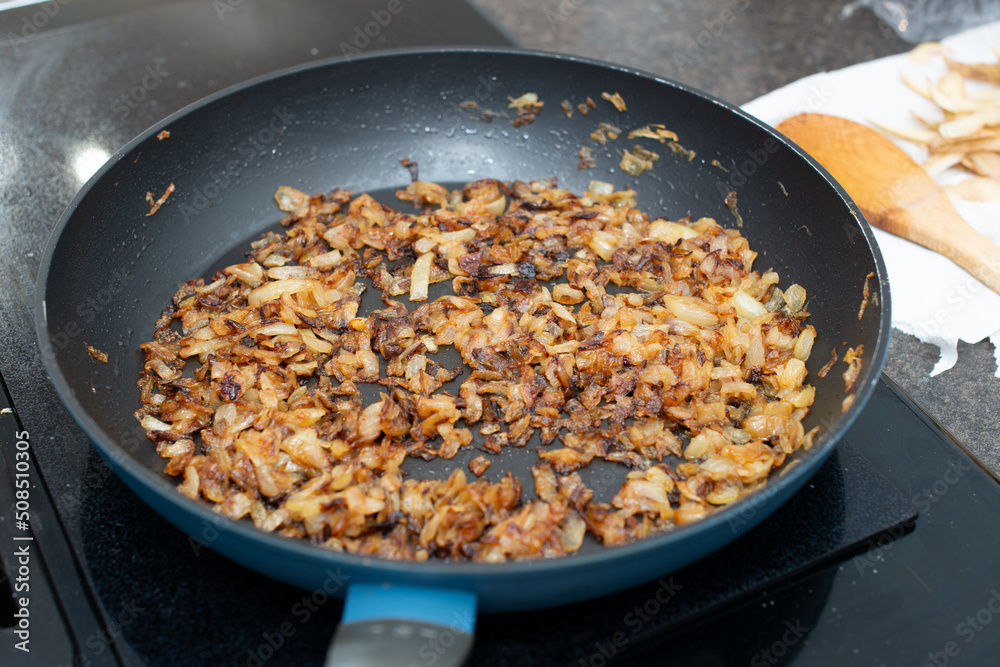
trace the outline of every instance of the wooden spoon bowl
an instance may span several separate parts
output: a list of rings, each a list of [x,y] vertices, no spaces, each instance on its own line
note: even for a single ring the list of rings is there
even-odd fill
[[[945,190],[919,165],[891,141],[873,129],[839,117],[809,113],[794,116],[778,124],[777,129],[813,157],[843,186],[870,224],[907,239],[946,256],[993,290],[1000,293],[1000,248],[969,225],[952,205]]]

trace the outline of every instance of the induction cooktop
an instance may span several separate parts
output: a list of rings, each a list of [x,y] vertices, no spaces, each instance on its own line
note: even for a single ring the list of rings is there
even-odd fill
[[[328,3],[221,0],[214,2],[96,3],[91,13],[69,3],[50,3],[0,12],[0,25],[8,36],[0,48],[0,128],[8,139],[0,147],[0,223],[5,240],[0,249],[0,381],[0,508],[0,665],[320,665],[340,617],[341,601],[280,584],[221,558],[163,521],[118,481],[62,407],[41,371],[30,308],[38,260],[50,229],[82,183],[115,149],[165,115],[216,90],[268,71],[347,51],[438,44],[508,44],[507,38],[462,1],[401,0],[406,19],[383,25],[364,41],[357,36],[387,2]],[[867,407],[825,466],[795,498],[750,533],[705,560],[632,590],[566,607],[480,617],[470,665],[653,665],[668,661],[696,665],[986,664],[1000,652],[1000,623],[990,625],[1000,606],[1000,484],[884,375]],[[414,664],[434,664],[434,651],[414,657]],[[27,499],[17,497],[19,478],[29,480]],[[304,28],[299,12],[315,17]]]

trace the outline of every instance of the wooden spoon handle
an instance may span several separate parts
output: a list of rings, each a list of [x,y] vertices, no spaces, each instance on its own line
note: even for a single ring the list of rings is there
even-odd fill
[[[951,210],[943,215],[952,215],[956,218],[948,223],[954,233],[943,239],[938,235],[924,240],[918,237],[911,239],[944,255],[960,266],[992,290],[1000,295],[1000,247],[966,223],[949,202],[946,207]]]
[[[842,118],[817,114],[799,114],[780,123],[777,128],[824,166],[849,194],[870,224],[924,246],[949,258],[1000,295],[1000,248],[968,224],[953,206],[945,190],[914,161],[890,141],[872,129]]]
[[[954,207],[944,190],[934,183],[926,186],[927,191],[923,199],[918,201],[915,196],[909,199],[910,203],[906,208],[886,210],[875,206],[867,207],[859,203],[859,207],[870,223],[921,245],[950,259],[1000,295],[1000,248],[965,221]]]

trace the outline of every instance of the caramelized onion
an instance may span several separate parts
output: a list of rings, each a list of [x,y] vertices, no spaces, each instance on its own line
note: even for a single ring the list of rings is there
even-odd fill
[[[484,178],[455,191],[417,179],[396,196],[422,210],[414,215],[342,190],[312,196],[284,186],[275,194],[286,231],[266,234],[253,244],[247,261],[179,286],[144,349],[137,417],[184,495],[214,503],[225,517],[250,520],[261,530],[304,539],[333,550],[401,560],[447,559],[488,562],[561,556],[579,550],[587,534],[607,545],[621,544],[698,520],[763,485],[772,469],[815,439],[800,424],[815,396],[804,369],[817,333],[804,323],[806,294],[798,284],[779,290],[777,273],[752,271],[755,254],[741,235],[707,218],[672,221],[638,210],[634,192],[594,181],[582,197],[559,187],[554,179],[506,183]],[[601,502],[577,472],[598,458],[628,471],[620,488]],[[528,446],[539,458],[532,470],[533,492],[502,467],[504,448]],[[423,480],[402,472],[409,458],[455,460],[444,478]],[[861,368],[861,349],[846,352],[845,388],[850,392]],[[511,100],[524,122],[542,109],[535,96]],[[362,294],[369,284],[379,291],[381,307],[361,313]],[[450,345],[465,364],[449,368],[438,355]],[[449,280],[453,292],[431,300],[430,285]],[[464,458],[474,478],[469,482],[458,460],[475,445],[477,456]],[[376,384],[378,398],[366,402],[358,388]],[[646,130],[665,142],[673,135],[653,125]],[[621,131],[606,123],[598,129],[607,136]],[[652,161],[654,153],[638,151],[632,155]]]

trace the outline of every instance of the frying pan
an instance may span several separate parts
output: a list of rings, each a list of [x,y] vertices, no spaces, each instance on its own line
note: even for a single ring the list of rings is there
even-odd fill
[[[886,271],[870,230],[843,190],[822,169],[770,128],[711,96],[644,73],[574,57],[500,49],[443,49],[395,52],[308,65],[250,81],[179,111],[122,148],[87,184],[66,210],[43,257],[36,303],[39,341],[51,378],[68,409],[121,479],[152,507],[192,537],[245,566],[294,585],[348,597],[335,656],[388,665],[393,659],[372,657],[379,649],[411,662],[414,656],[434,657],[437,664],[458,664],[471,639],[475,610],[504,611],[559,605],[616,591],[661,576],[710,553],[756,525],[796,492],[827,458],[874,388],[887,348],[890,319]],[[526,180],[556,176],[561,186],[581,193],[593,179],[636,190],[639,207],[656,217],[709,216],[731,226],[736,219],[723,200],[735,191],[744,234],[758,253],[755,268],[777,270],[785,287],[795,281],[807,288],[810,321],[820,333],[807,367],[818,396],[803,426],[822,428],[813,447],[794,456],[763,490],[693,525],[614,549],[588,543],[577,555],[548,561],[495,564],[387,561],[332,552],[219,517],[206,504],[183,497],[131,413],[140,405],[136,382],[143,360],[138,344],[151,339],[153,324],[179,284],[229,263],[281,217],[271,197],[280,184],[311,192],[342,188],[375,194],[391,204],[391,193],[411,181],[402,158],[416,162],[421,179],[453,185],[485,177]],[[588,137],[601,121],[626,130],[658,122],[677,133],[681,145],[697,154],[692,160],[652,141],[618,139],[602,149]],[[822,379],[817,373],[834,351],[864,345],[863,366],[846,411],[842,363]],[[661,154],[652,170],[634,179],[618,169],[621,151],[639,142]],[[486,475],[500,475],[510,468],[524,480],[537,457],[532,446],[504,452]],[[534,91],[546,106],[533,123],[515,128],[507,100]],[[587,472],[598,497],[609,498],[625,473],[609,465]],[[155,216],[147,216],[146,192],[159,196],[171,182],[177,189]],[[411,474],[447,475],[463,458],[410,469]],[[579,171],[577,152],[583,144],[595,145],[596,167]],[[619,92],[628,108],[621,112],[600,95]],[[83,343],[108,353],[109,363],[96,363]],[[596,103],[585,116],[574,108],[589,97]],[[558,108],[564,99],[575,109],[571,119]],[[866,283],[871,291],[867,308],[859,315]],[[484,109],[500,113],[487,123]]]

